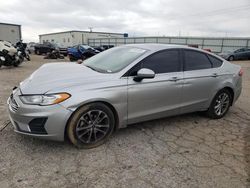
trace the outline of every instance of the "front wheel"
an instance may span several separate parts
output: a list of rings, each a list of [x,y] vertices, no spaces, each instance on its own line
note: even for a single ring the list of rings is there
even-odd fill
[[[223,117],[224,116],[225,116],[229,109],[232,102],[232,96],[230,92],[226,89],[222,89],[224,90],[219,91],[214,98],[207,112],[208,117],[212,118],[213,119],[218,119]]]
[[[71,55],[69,53],[69,59],[71,62],[75,61],[75,58]]]
[[[29,54],[26,54],[26,59],[29,61],[31,61]]]
[[[74,113],[70,120],[67,127],[67,134],[69,139],[75,146],[79,148],[83,148],[87,149],[96,147],[102,144],[107,141],[107,140],[111,135],[114,129],[115,125],[115,120],[114,115],[111,109],[105,105],[101,103],[93,103],[82,107]]]

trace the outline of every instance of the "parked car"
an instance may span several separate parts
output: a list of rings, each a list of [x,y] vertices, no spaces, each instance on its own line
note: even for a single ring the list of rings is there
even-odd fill
[[[101,52],[114,47],[114,45],[100,45],[102,46],[95,47],[93,48]]]
[[[250,49],[246,48],[240,48],[242,49],[238,49],[234,51],[228,51],[218,54],[220,56],[225,59],[230,61],[237,60],[249,60],[250,58]]]
[[[34,46],[35,50],[35,54],[39,55],[44,54],[50,53],[54,50],[59,49],[56,47],[57,46],[51,43],[47,42],[43,44],[37,44]]]
[[[95,55],[101,51],[99,51],[87,45],[77,45],[69,48],[68,49],[67,51],[70,61],[75,61],[80,60],[78,59],[84,60]]]
[[[240,95],[242,87],[242,70],[240,66],[231,63],[213,54],[203,50],[176,45],[152,44],[135,44],[116,47],[98,54],[86,60],[82,64],[68,63],[52,63],[43,65],[17,87],[13,91],[8,100],[10,119],[14,127],[15,132],[40,138],[62,141],[67,137],[75,146],[83,148],[92,148],[104,143],[115,130],[125,127],[129,124],[170,116],[198,111],[205,111],[210,118],[217,119],[224,116]]]
[[[35,47],[36,43],[32,42],[31,42],[27,44],[27,50],[29,53],[30,54],[36,53],[35,52]]]
[[[42,54],[52,53],[52,51],[58,51],[65,56],[67,56],[67,48],[55,43],[46,42],[46,43],[41,44],[37,44],[34,46],[35,50],[35,54],[41,55]]]
[[[192,44],[188,45],[188,47],[199,48],[199,45],[197,44]],[[203,50],[210,52],[212,52],[212,50],[208,48],[203,48]]]
[[[60,53],[61,54],[65,56],[69,55],[67,53],[68,46],[66,46],[60,43],[52,43],[55,45],[56,49],[58,49]]]

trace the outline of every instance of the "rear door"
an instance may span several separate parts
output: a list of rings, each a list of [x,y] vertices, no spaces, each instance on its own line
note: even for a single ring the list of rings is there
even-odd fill
[[[219,61],[214,66],[211,61],[213,57],[211,55],[210,60],[207,54],[196,50],[183,49],[184,69],[183,94],[182,97],[182,105],[181,112],[186,113],[205,109],[208,107],[210,98],[214,93],[216,91],[217,85],[219,82],[220,73],[217,67],[221,65]]]
[[[250,49],[248,49],[246,48],[244,52],[243,58],[247,60],[248,59],[250,59]]]

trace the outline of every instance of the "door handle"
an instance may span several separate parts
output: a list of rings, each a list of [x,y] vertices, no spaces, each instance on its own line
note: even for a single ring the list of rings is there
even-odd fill
[[[174,82],[178,80],[178,77],[172,77],[168,80],[170,81],[174,81]]]
[[[215,77],[219,76],[218,75],[217,73],[214,73],[210,76]]]

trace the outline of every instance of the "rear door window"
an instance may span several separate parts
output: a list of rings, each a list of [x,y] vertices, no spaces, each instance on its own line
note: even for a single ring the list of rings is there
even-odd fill
[[[220,67],[222,65],[223,61],[211,55],[207,54],[207,55],[213,66],[213,68]]]
[[[192,50],[184,50],[184,54],[185,62],[184,70],[187,71],[195,70],[206,69],[212,68],[212,65],[208,58],[204,53]]]

